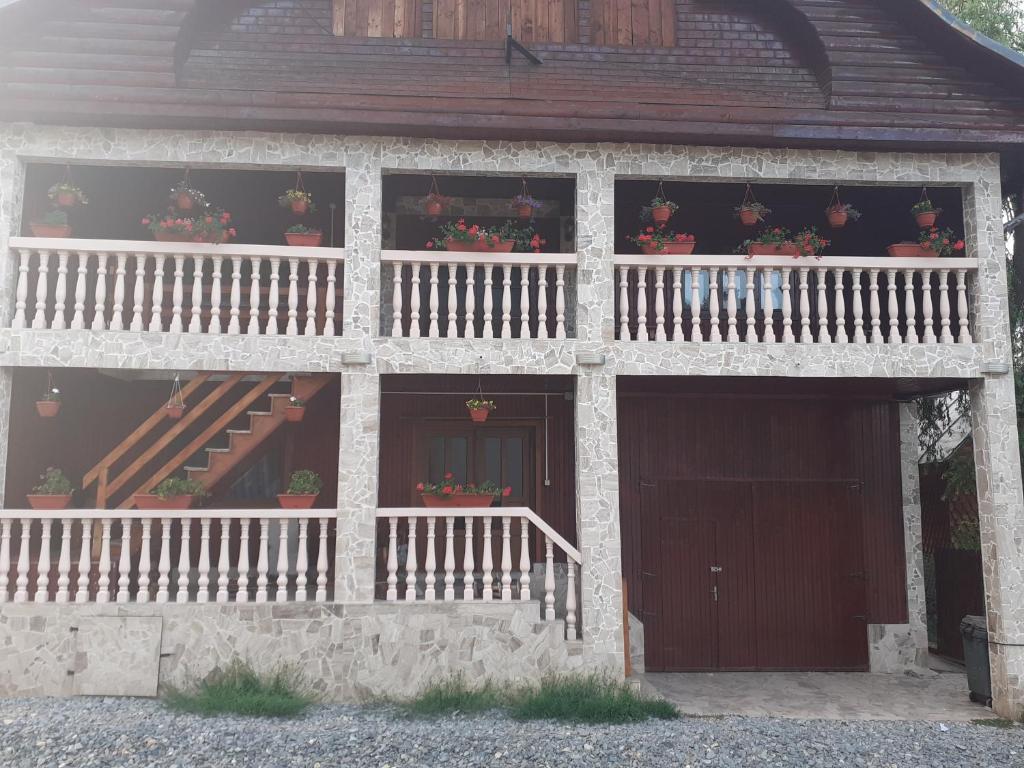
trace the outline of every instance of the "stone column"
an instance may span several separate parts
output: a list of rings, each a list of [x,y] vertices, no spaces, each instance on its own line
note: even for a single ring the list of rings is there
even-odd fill
[[[21,214],[25,177],[25,166],[13,151],[0,152],[0,258],[2,262],[0,269],[0,325],[8,327],[13,316],[17,274],[17,260],[9,256],[8,238],[19,233],[21,222]],[[9,447],[9,424],[10,420],[13,368],[0,369],[0,504],[5,503],[6,464]]]
[[[345,368],[341,376],[340,444],[338,482],[338,512],[335,561],[335,602],[361,603],[372,602],[374,595],[376,524],[380,414],[380,378],[374,369]]]
[[[578,542],[582,557],[580,617],[587,665],[620,676],[624,675],[621,587],[621,542],[619,518],[616,377],[601,367],[577,367],[576,396],[576,486]],[[614,337],[613,290],[614,218],[614,174],[603,170],[585,170],[578,175],[578,336],[585,351],[602,351]]]
[[[582,561],[580,614],[587,666],[606,670],[616,675],[624,676],[623,616],[621,590],[622,573],[620,520],[619,515],[616,377],[599,371],[582,368],[578,372],[576,386],[576,452],[577,479],[576,486],[578,539]]]
[[[979,259],[979,269],[974,290],[974,339],[983,346],[987,367],[994,371],[984,379],[972,382],[970,389],[973,443],[977,475],[977,489],[994,709],[1000,716],[1017,720],[1024,714],[1024,544],[1024,507],[1013,373],[999,373],[1000,365],[1012,372],[1004,241],[1003,236],[999,167],[997,158],[990,158],[984,177],[965,192],[965,226],[969,251]]]
[[[897,673],[914,672],[919,674],[928,672],[928,643],[921,515],[919,465],[919,421],[916,409],[912,404],[900,404],[900,431],[902,498],[906,568],[908,622],[904,624],[879,624],[869,625],[870,668],[872,672]]]
[[[344,366],[341,376],[337,529],[335,564],[335,600],[339,602],[369,602],[373,601],[375,545],[375,516],[377,503],[380,391],[379,378],[372,360],[369,366]],[[343,338],[358,341],[363,350],[370,351],[370,340],[379,327],[380,250],[382,225],[381,198],[381,171],[378,150],[371,146],[347,155],[345,171],[346,198]]]

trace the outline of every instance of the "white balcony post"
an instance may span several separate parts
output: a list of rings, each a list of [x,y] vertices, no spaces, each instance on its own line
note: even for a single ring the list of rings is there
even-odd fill
[[[161,537],[158,571],[156,602],[162,604],[168,602],[169,598],[171,543],[171,518],[165,517],[160,519],[160,533]]]
[[[393,269],[393,274],[392,281],[393,285],[392,294],[392,325],[391,336],[397,338],[403,337],[402,319],[403,321],[403,277],[404,263],[397,262],[392,265]]]
[[[150,574],[151,568],[150,549],[152,520],[144,517],[141,521],[141,532],[140,555],[138,563],[137,588],[136,600],[140,603],[148,603],[150,599]]]
[[[917,323],[917,312],[914,291],[914,284],[915,270],[908,269],[903,271],[904,281],[904,300],[906,319],[906,327],[907,331],[906,338],[907,343],[914,344],[918,343],[918,336],[916,327]]]
[[[424,600],[430,602],[436,601],[436,517],[427,517],[426,522],[426,546],[424,566],[425,575],[424,582]]]
[[[502,266],[502,321],[501,338],[511,338],[511,266],[507,264]]]
[[[855,267],[852,271],[853,305],[854,327],[854,343],[863,344],[867,341],[864,329],[864,310],[862,277],[862,270]]]
[[[154,276],[152,292],[152,300],[150,321],[148,329],[151,332],[159,332],[163,331],[162,318],[163,280],[166,257],[162,254],[154,254]]]
[[[492,533],[493,517],[489,515],[481,518],[483,539],[483,546],[481,562],[482,574],[482,600],[488,602],[493,600],[493,562]]]
[[[47,328],[46,311],[46,306],[48,294],[49,250],[39,250],[37,256],[37,274],[35,310],[31,328],[36,329],[43,329]]]
[[[134,257],[135,273],[133,287],[133,311],[130,331],[139,332],[145,328],[144,314],[145,280],[146,263],[148,256],[143,253],[136,253]],[[85,270],[87,262],[85,254],[79,253],[79,272],[78,287],[76,287],[76,312],[72,327],[83,327],[80,323],[84,323],[80,316],[81,309],[84,309],[85,291]]]
[[[682,324],[683,302],[682,293],[682,278],[683,270],[679,266],[672,269],[672,301],[673,323],[672,340],[676,342],[681,342],[685,340],[685,337]]]
[[[849,341],[846,324],[846,303],[844,287],[846,269],[842,268],[838,268],[833,273],[834,280],[835,300],[836,336],[835,340],[837,344],[847,344]]]
[[[887,272],[887,293],[888,297],[887,312],[889,316],[889,331],[888,342],[891,344],[900,344],[903,340],[899,331],[899,310],[896,279],[897,273],[897,269],[889,269]]]
[[[764,328],[763,339],[765,343],[773,343],[777,340],[774,328],[774,295],[773,291],[775,270],[771,268],[762,269],[761,275],[762,283],[762,292],[763,324]]]
[[[131,518],[121,518],[121,527],[119,543],[119,554],[117,576],[115,587],[115,598],[117,603],[126,603],[129,599],[130,578],[131,564],[130,560],[131,544]]]
[[[532,567],[529,549],[529,524],[526,518],[520,518],[519,522],[520,526],[520,553],[519,568],[520,576],[519,580],[520,592],[520,598],[523,602],[531,600],[531,577],[530,572]]]
[[[97,267],[96,280],[94,292],[95,300],[93,319],[91,325],[91,330],[104,330],[105,326],[107,266],[108,254],[102,252],[97,254]]]
[[[637,341],[649,341],[649,336],[647,326],[647,273],[647,267],[640,265],[637,269]]]
[[[183,516],[180,520],[180,549],[177,570],[177,578],[175,602],[180,603],[190,602],[190,571],[191,567],[190,542],[191,519]]]
[[[511,601],[512,597],[511,582],[512,584],[511,573],[512,566],[511,557],[511,541],[510,534],[511,518],[507,515],[502,517],[501,569],[501,600],[505,602]]]
[[[79,556],[77,567],[77,582],[75,598],[75,603],[84,603],[89,601],[89,584],[91,569],[92,520],[84,519],[81,523],[81,540]]]
[[[722,334],[719,277],[719,268],[709,268],[709,306],[710,328],[709,338],[711,342],[721,342],[723,338]],[[696,270],[692,270],[696,284],[694,291],[697,298],[690,310],[694,313],[694,320],[695,328],[700,329],[699,275]],[[702,338],[696,338],[695,341],[702,341]]]
[[[36,589],[33,602],[44,603],[48,601],[50,574],[50,552],[52,525],[52,519],[46,518],[41,520],[40,547],[37,569]]]
[[[174,333],[181,333],[183,329],[182,317],[184,296],[184,275],[185,255],[176,253],[173,257],[174,265],[172,295],[172,315],[169,328],[169,332]]]
[[[922,342],[928,344],[934,344],[937,340],[934,330],[934,320],[933,315],[934,309],[932,295],[932,269],[926,269],[922,271],[922,304],[923,326]]]
[[[405,594],[405,600],[413,603],[416,599],[417,545],[416,541],[417,535],[417,524],[418,518],[411,516],[407,518],[408,533],[407,538],[407,554],[405,566],[406,577],[405,580],[406,587]]]
[[[88,263],[89,257],[88,253],[79,251],[76,255],[76,268],[77,274],[74,292],[74,311],[70,327],[74,330],[85,329],[84,313],[87,293],[88,273]],[[132,330],[141,330],[141,306],[137,308],[139,315],[139,326],[136,327],[133,317]],[[144,258],[142,264],[144,268]]]
[[[58,562],[58,570],[57,591],[54,600],[59,603],[67,603],[69,599],[71,556],[71,544],[72,520],[64,517],[61,521],[61,543]],[[3,577],[3,582],[0,586],[0,603],[6,599],[6,584],[7,574],[4,570]],[[5,567],[9,569],[9,562],[5,565],[0,561],[0,569]],[[0,546],[5,546],[1,540]]]
[[[445,526],[444,583],[444,593],[443,598],[445,602],[452,602],[455,598],[454,582],[455,560],[455,546],[454,529],[455,517],[450,514],[445,520]]]
[[[483,301],[483,338],[494,338],[493,319],[493,278],[494,264],[483,264],[484,278]]]
[[[630,307],[628,286],[629,268],[626,266],[619,266],[619,326],[620,340],[627,341],[631,339],[629,328],[629,317]]]
[[[230,518],[220,518],[218,527],[220,538],[218,551],[217,566],[217,590],[215,598],[216,603],[228,603],[229,592],[228,594],[230,567]]]
[[[53,329],[62,329],[66,328],[66,319],[65,314],[66,306],[68,262],[69,252],[61,249],[58,253],[58,262],[57,277],[55,289],[55,297],[54,314],[50,327]]]
[[[8,602],[9,581],[9,574],[11,563],[11,530],[14,520],[8,520],[0,519],[0,603],[4,603]]]
[[[464,337],[469,338],[476,338],[475,321],[476,298],[475,295],[475,276],[476,264],[472,263],[465,264],[466,278]]]
[[[940,343],[946,344],[953,343],[954,340],[950,328],[951,321],[950,316],[949,285],[949,269],[939,269],[939,275],[940,307],[940,322],[941,324]]]
[[[327,552],[328,538],[328,518],[322,517],[318,519],[318,533],[319,537],[318,544],[316,589],[315,598],[316,602],[325,602],[327,599],[327,586],[328,556]]]
[[[328,260],[326,264],[326,283],[324,317],[325,317],[322,335],[332,337],[336,335],[335,325],[336,321],[336,302],[337,262],[334,260]]]
[[[296,584],[294,600],[304,602],[308,600],[308,556],[307,552],[308,530],[308,518],[303,518],[298,521],[298,534],[296,564]]]
[[[520,288],[521,292],[520,301],[520,318],[519,337],[525,339],[533,337],[530,326],[531,305],[530,294],[530,277],[531,267],[526,264],[520,265]]]
[[[556,324],[555,339],[562,339],[566,338],[565,316],[565,293],[564,289],[565,281],[565,265],[556,265],[556,299],[555,303],[556,315]]]
[[[665,324],[664,267],[655,267],[655,318],[656,326],[655,337],[656,341],[667,341],[667,335],[665,329]]]
[[[317,302],[317,282],[318,278],[317,274],[319,262],[313,258],[306,261],[307,269],[306,314],[306,321],[303,334],[309,336],[313,336],[317,335],[316,325],[318,305]]]
[[[548,267],[542,264],[537,266],[538,283],[537,302],[537,338],[546,339],[549,337],[548,325],[548,299],[547,295],[548,283],[547,279]]]
[[[463,567],[463,601],[471,601],[475,599],[475,575],[474,571],[475,567],[473,550],[474,546],[474,530],[475,518],[466,516],[465,521],[465,533]]]
[[[123,319],[126,284],[126,269],[128,256],[126,252],[117,252],[116,261],[112,314],[109,328],[113,331],[123,330],[124,324],[124,317]]]
[[[458,316],[457,283],[458,265],[455,263],[447,263],[448,283],[448,289],[446,301],[447,309],[447,324],[445,334],[445,338],[456,338],[460,336],[458,329]]]
[[[237,559],[236,574],[237,572],[235,603],[245,603],[249,601],[249,573],[250,567],[249,550],[252,533],[252,518],[239,518],[239,550]]]
[[[577,620],[576,609],[577,605],[576,588],[576,565],[571,559],[567,559],[567,582],[566,605],[566,631],[567,639],[572,640],[578,640],[579,636],[577,628]]]
[[[30,566],[30,542],[32,523],[32,518],[24,518],[20,520],[21,534],[16,573],[16,590],[14,596],[14,603],[24,603],[28,601],[29,570]]]
[[[98,566],[98,584],[96,598],[97,603],[107,603],[110,599],[111,541],[111,518],[102,518],[101,523],[101,548]]]
[[[240,316],[241,294],[241,256],[231,256],[231,283],[229,297],[229,319],[227,331],[228,335],[237,335],[241,333]]]
[[[421,279],[420,274],[421,264],[418,262],[414,262],[410,265],[411,269],[410,280],[411,289],[410,296],[410,320],[409,337],[417,338],[421,337],[420,316],[421,298],[420,291]]]
[[[250,260],[250,286],[248,304],[249,302],[249,315],[246,330],[246,335],[259,335],[260,331],[259,319],[261,298],[261,258],[255,257]]]
[[[438,319],[439,313],[439,298],[438,293],[439,271],[439,264],[436,262],[431,262],[429,266],[430,275],[429,282],[429,314],[428,337],[433,338],[437,338],[440,336]]]
[[[802,267],[798,269],[799,277],[799,284],[798,282],[799,296],[800,322],[801,324],[800,343],[813,343],[814,340],[810,328],[811,324],[810,315],[809,284],[809,268]]]
[[[210,518],[202,517],[200,521],[200,550],[197,568],[197,591],[196,602],[201,603],[209,602],[210,568]]]
[[[816,272],[817,278],[817,301],[818,323],[819,327],[817,340],[819,344],[831,344],[832,340],[829,331],[829,314],[827,290],[827,268],[818,268]]]
[[[222,282],[223,256],[215,255],[212,259],[210,302],[210,318],[207,332],[211,334],[220,334],[222,330],[221,308],[222,298]]]
[[[736,274],[736,268],[730,266],[727,270],[726,300],[728,325],[727,342],[739,342],[739,337],[737,326],[737,297]]]
[[[967,293],[966,274],[966,270],[958,269],[956,273],[957,275],[957,295],[959,330],[958,343],[965,344],[972,343],[972,337],[969,328],[969,310]]]
[[[544,599],[545,609],[545,620],[552,622],[555,618],[555,582],[553,548],[553,543],[549,537],[545,534],[545,595]]]
[[[389,519],[389,532],[387,562],[387,583],[386,600],[390,602],[397,601],[398,544],[397,540],[398,530],[398,518],[392,515]]]
[[[12,321],[12,328],[21,329],[26,327],[26,310],[28,294],[28,278],[30,267],[31,250],[26,249],[19,249],[19,261],[18,274],[15,295],[15,311]],[[84,294],[84,283],[81,278],[81,267],[79,267],[79,283]],[[81,265],[81,255],[78,261]]]
[[[289,565],[288,546],[288,535],[289,521],[283,518],[278,521],[278,557],[275,572],[275,602],[286,602],[288,598],[287,586]]]
[[[272,257],[269,259],[270,267],[270,286],[268,300],[268,317],[266,329],[266,335],[277,335],[279,331],[277,315],[280,303],[280,279],[281,259],[277,257]]]

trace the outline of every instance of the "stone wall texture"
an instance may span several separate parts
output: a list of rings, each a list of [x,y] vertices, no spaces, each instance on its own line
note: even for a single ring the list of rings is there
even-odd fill
[[[296,665],[318,693],[333,701],[356,701],[370,697],[410,697],[431,681],[462,673],[470,680],[536,681],[546,674],[572,672],[586,666],[581,642],[565,640],[563,621],[539,622],[540,605],[535,602],[524,604],[353,605],[304,603],[235,606],[197,605],[6,605],[0,608],[0,696],[51,696],[90,693],[121,695],[155,695],[156,674],[147,674],[137,655],[159,648],[159,685],[186,686],[237,659],[248,660],[257,670],[270,671],[283,662]],[[102,676],[121,678],[117,688],[96,688],[96,679]],[[126,637],[139,641],[126,648]]]

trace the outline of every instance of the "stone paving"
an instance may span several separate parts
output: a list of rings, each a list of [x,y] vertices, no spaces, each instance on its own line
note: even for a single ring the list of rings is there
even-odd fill
[[[928,721],[958,722],[996,717],[990,708],[969,702],[966,675],[952,672],[922,676],[901,676],[889,674],[804,672],[740,672],[736,673],[648,673],[638,676],[645,688],[671,701],[685,714],[708,716],[712,715],[763,716],[800,719]]]

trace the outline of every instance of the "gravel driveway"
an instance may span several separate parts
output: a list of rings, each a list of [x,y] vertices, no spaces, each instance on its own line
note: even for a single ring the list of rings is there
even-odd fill
[[[1024,765],[1024,728],[995,728],[972,724],[949,724],[946,732],[937,723],[801,721],[753,718],[685,719],[628,726],[584,727],[542,722],[518,723],[499,715],[469,718],[449,717],[436,720],[409,720],[392,711],[338,706],[319,706],[300,719],[289,721],[200,717],[170,713],[152,699],[0,699],[0,766],[11,768],[74,766],[175,766],[182,768],[241,766],[248,768],[367,766],[395,768],[453,766],[526,766],[530,768],[576,766],[721,766],[791,766],[795,767],[834,766],[1015,768]]]

